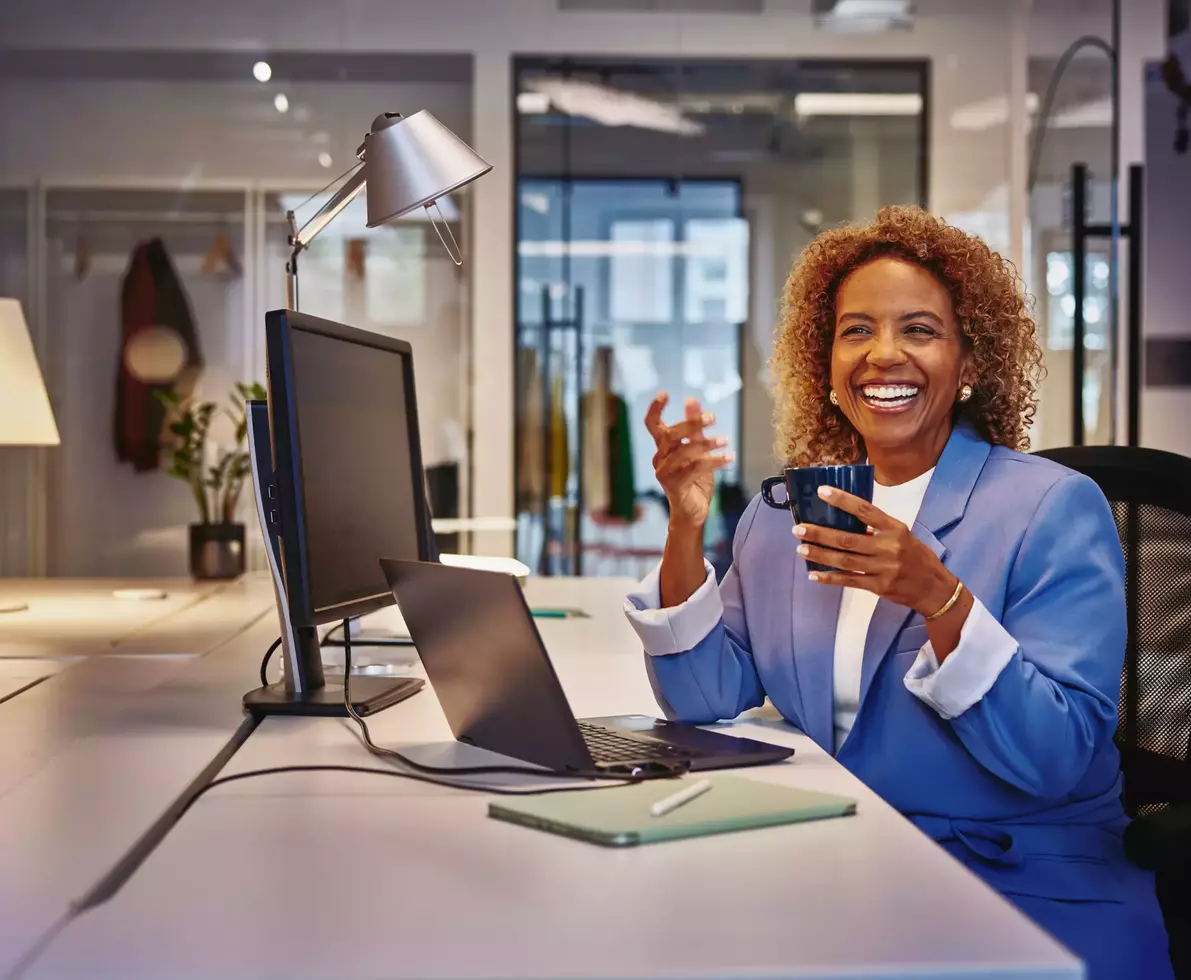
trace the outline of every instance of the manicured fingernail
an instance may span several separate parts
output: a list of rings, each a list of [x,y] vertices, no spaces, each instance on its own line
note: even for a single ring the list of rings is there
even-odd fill
[[[818,488],[818,495],[825,499],[830,499],[834,492],[834,488],[827,486],[822,486]]]
[[[722,455],[726,462],[731,462],[735,460],[736,456],[735,452],[729,452]]]
[[[805,556],[809,555],[809,547],[804,544],[798,546],[797,551],[800,555]]]
[[[799,524],[794,526],[793,532],[796,536],[800,537],[804,537],[806,533],[806,528],[803,524]]]
[[[709,425],[713,424],[715,420],[715,416],[710,413],[705,413],[702,417],[702,423],[705,425]]]
[[[819,573],[811,571],[808,576],[809,581],[814,582],[819,582]]]
[[[722,447],[727,445],[729,441],[727,437],[719,437],[714,440],[715,447]]]

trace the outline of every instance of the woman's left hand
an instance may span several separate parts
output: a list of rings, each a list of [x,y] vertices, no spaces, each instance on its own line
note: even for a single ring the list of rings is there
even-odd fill
[[[854,534],[810,524],[798,524],[793,531],[802,540],[798,550],[805,558],[836,568],[840,571],[812,571],[809,578],[822,583],[863,589],[927,616],[937,613],[953,595],[958,581],[928,547],[916,538],[909,528],[863,499],[834,488],[821,487],[820,496],[834,506],[859,518],[870,529],[867,535]]]

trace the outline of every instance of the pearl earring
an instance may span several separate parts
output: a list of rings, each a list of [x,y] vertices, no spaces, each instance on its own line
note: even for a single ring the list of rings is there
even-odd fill
[[[971,398],[973,391],[972,387],[965,383],[960,390],[958,401],[961,403],[966,403]]]
[[[831,389],[829,393],[829,399],[832,405],[838,407],[838,403],[839,404],[837,395],[834,389]]]

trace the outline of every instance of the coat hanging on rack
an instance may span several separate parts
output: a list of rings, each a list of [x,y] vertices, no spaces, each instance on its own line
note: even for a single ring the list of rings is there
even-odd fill
[[[590,391],[584,396],[583,427],[583,458],[581,463],[583,502],[589,513],[598,516],[605,514],[609,508],[610,474],[610,430],[611,370],[612,350],[608,347],[598,347],[595,352]]]
[[[165,328],[174,332],[186,349],[186,360],[182,375],[174,385],[191,386],[202,365],[194,319],[188,299],[162,241],[155,238],[136,245],[123,281],[121,298],[122,342],[116,381],[114,440],[118,460],[132,464],[137,471],[155,470],[159,464],[159,453],[165,411],[154,392],[171,386],[146,384],[134,377],[127,366],[125,354],[137,334],[148,328]]]
[[[519,451],[517,478],[519,509],[535,511],[540,507],[544,492],[543,473],[544,450],[543,437],[542,375],[537,349],[530,347],[521,347],[517,350],[521,366],[517,376],[522,379],[522,411],[520,416]]]
[[[550,492],[551,497],[562,498],[566,496],[569,476],[569,442],[564,400],[563,378],[561,372],[556,372],[552,379],[550,403],[549,428],[550,443],[549,441],[550,464],[549,468]]]
[[[626,401],[612,391],[613,359],[612,347],[596,348],[591,389],[585,397],[583,418],[584,432],[582,470],[585,506],[594,517],[633,521],[636,516],[636,508],[630,428]]]

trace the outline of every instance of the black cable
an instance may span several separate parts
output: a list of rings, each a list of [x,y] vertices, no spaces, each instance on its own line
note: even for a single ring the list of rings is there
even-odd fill
[[[436,777],[510,774],[549,778],[611,782],[617,785],[631,785],[647,780],[676,777],[686,773],[689,765],[658,773],[617,774],[598,771],[565,772],[521,766],[434,767],[418,763],[396,750],[380,747],[373,742],[367,723],[356,711],[350,697],[351,647],[349,622],[345,620],[342,626],[344,633],[344,705],[347,713],[359,726],[361,741],[370,752],[382,758],[394,760],[412,771],[336,764],[302,764],[250,770],[217,778],[201,787],[186,803],[183,814],[204,794],[218,786],[248,778],[294,772],[355,772],[407,779],[457,789],[497,795],[524,796],[576,791],[576,787],[558,787],[531,789],[515,789],[463,783]],[[268,686],[266,669],[272,655],[281,643],[280,637],[271,644],[262,661],[260,670],[262,686]],[[616,786],[592,787],[586,789],[612,789]]]
[[[260,664],[260,679],[262,687],[268,687],[269,683],[267,676],[267,668],[270,660],[273,654],[282,642],[282,638],[278,637],[269,647]]]
[[[222,785],[256,777],[301,772],[342,772],[359,773],[406,779],[463,790],[480,792],[492,795],[527,796],[579,791],[574,787],[553,787],[527,790],[472,784],[456,784],[431,777],[390,769],[340,764],[298,764],[242,771],[217,778],[200,787],[190,798],[178,816],[185,814],[195,802],[212,789]],[[593,791],[617,788],[614,786],[590,787],[583,791]],[[640,780],[625,779],[629,784]]]
[[[665,772],[651,773],[616,774],[599,771],[576,771],[568,772],[520,766],[495,766],[439,767],[420,764],[395,750],[377,746],[372,740],[366,720],[357,713],[350,697],[351,651],[350,631],[345,628],[344,663],[344,706],[347,713],[358,725],[363,742],[370,752],[380,757],[392,759],[407,767],[423,774],[457,776],[499,774],[513,774],[552,778],[602,780],[630,784],[652,779],[677,777],[689,770],[689,762]]]
[[[372,647],[413,647],[414,643],[411,638],[397,637],[383,637],[379,638],[371,638],[360,644]],[[320,646],[341,647],[345,645],[343,640],[333,639],[335,633],[345,629],[344,624],[335,624],[320,640]]]
[[[1043,142],[1059,83],[1074,55],[1085,47],[1095,47],[1106,54],[1116,72],[1116,55],[1111,45],[1102,38],[1092,35],[1086,35],[1075,40],[1061,55],[1053,72],[1040,108],[1027,182],[1027,193],[1031,193],[1037,181],[1041,165]]]

